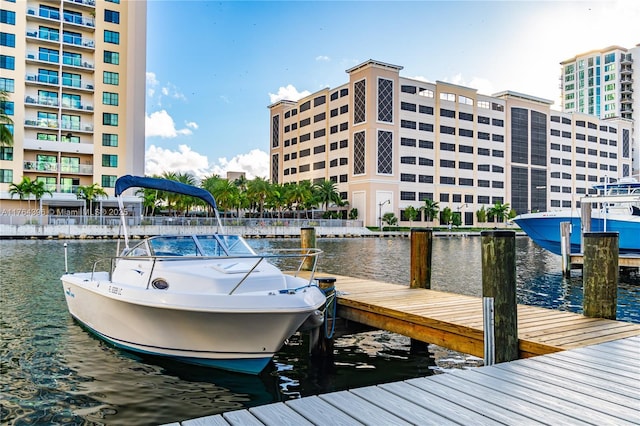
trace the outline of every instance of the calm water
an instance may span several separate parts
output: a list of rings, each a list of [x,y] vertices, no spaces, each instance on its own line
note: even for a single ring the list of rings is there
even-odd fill
[[[424,357],[410,354],[408,338],[381,331],[359,334],[335,340],[336,355],[332,365],[309,359],[306,341],[298,337],[291,339],[265,371],[256,377],[174,363],[158,358],[142,358],[116,349],[93,337],[78,326],[68,315],[59,277],[64,271],[63,241],[20,240],[0,242],[2,265],[0,296],[1,318],[0,416],[3,424],[156,424],[182,420],[304,396],[427,375],[450,368],[481,364],[481,360],[432,346]],[[318,246],[324,250],[319,270],[330,273],[359,276],[404,284],[409,280],[409,239],[318,239]],[[581,276],[577,270],[569,280],[561,277],[560,258],[542,250],[525,237],[517,239],[518,302],[581,313]],[[434,238],[432,289],[481,296],[481,278],[480,237]],[[73,241],[68,241],[70,271],[88,270],[95,258],[115,254],[116,243],[112,241]],[[640,283],[637,278],[623,278],[619,288],[619,319],[640,323]],[[294,239],[282,240],[261,239],[249,241],[258,249],[268,247],[298,247],[299,241]]]

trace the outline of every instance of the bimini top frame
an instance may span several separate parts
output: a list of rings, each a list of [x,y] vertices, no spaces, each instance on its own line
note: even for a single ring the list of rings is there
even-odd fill
[[[215,199],[211,193],[204,189],[197,187],[166,179],[126,175],[117,179],[115,186],[115,194],[118,201],[125,242],[125,248],[129,250],[128,239],[128,234],[126,226],[126,222],[125,211],[121,195],[126,190],[133,187],[142,188],[153,189],[196,197],[204,201],[213,209],[219,229],[222,230],[222,225],[216,203]]]

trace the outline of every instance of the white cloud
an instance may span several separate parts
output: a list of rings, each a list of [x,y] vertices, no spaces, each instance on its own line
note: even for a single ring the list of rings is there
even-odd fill
[[[153,97],[155,94],[156,88],[159,84],[159,82],[156,77],[156,74],[152,72],[146,72],[146,77],[147,93],[149,97]]]
[[[254,149],[249,152],[244,154],[240,154],[235,156],[229,160],[225,157],[218,158],[218,165],[214,165],[211,172],[222,177],[226,177],[226,172],[245,172],[248,180],[257,177],[267,178],[269,173],[269,154],[258,149]]]
[[[183,144],[178,146],[178,151],[174,151],[151,145],[146,152],[145,161],[145,174],[150,175],[160,175],[166,172],[172,172],[189,173],[200,179],[208,174],[209,166],[209,162],[207,157],[194,151],[188,146]]]
[[[315,58],[316,61],[323,61],[328,62],[330,61],[330,57],[325,55],[320,55]]]
[[[188,122],[187,121],[186,126],[195,130],[197,130],[199,127],[197,123],[193,122]]]
[[[479,77],[473,77],[469,80],[465,79],[461,73],[459,73],[454,76],[450,78],[443,79],[443,81],[457,85],[466,87],[476,89],[479,94],[491,95],[497,92],[494,85],[487,79]]]
[[[174,172],[189,173],[199,179],[215,174],[221,177],[226,177],[227,172],[245,172],[247,179],[258,177],[267,178],[269,170],[269,156],[266,152],[256,149],[244,154],[237,155],[230,159],[223,157],[218,159],[218,164],[209,165],[209,160],[206,156],[192,150],[189,146],[183,144],[178,146],[178,152],[151,145],[146,152],[145,173],[149,175],[160,175],[165,172]]]
[[[150,114],[145,117],[145,136],[148,137],[174,138],[180,135],[191,135],[192,131],[188,128],[176,129],[175,123],[173,119],[166,110],[161,110]],[[198,127],[195,123],[191,123],[191,125],[187,124],[189,127],[196,128]]]
[[[300,92],[292,85],[290,84],[285,87],[280,87],[277,94],[268,93],[272,104],[281,100],[285,100],[296,101],[306,96],[310,95],[310,92],[305,90],[305,91]]]

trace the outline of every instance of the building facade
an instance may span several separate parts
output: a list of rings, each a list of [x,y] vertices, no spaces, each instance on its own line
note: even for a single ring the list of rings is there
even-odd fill
[[[429,83],[400,76],[402,67],[371,60],[347,70],[349,81],[342,86],[324,89],[296,102],[284,100],[270,105],[270,180],[277,183],[332,180],[350,207],[358,209],[360,219],[368,226],[377,226],[384,213],[393,212],[403,225],[409,225],[404,212],[410,205],[418,209],[428,199],[438,202],[440,210],[449,207],[465,226],[478,225],[476,211],[501,203],[508,203],[517,213],[579,206],[579,197],[591,191],[591,186],[608,178],[618,178],[631,175],[632,121],[619,118],[601,119],[585,114],[551,111],[551,101],[509,91],[489,96],[480,94],[474,89],[442,82]],[[418,221],[428,220],[422,215]]]
[[[20,182],[23,176],[42,182],[53,195],[42,198],[50,211],[76,209],[83,205],[76,195],[79,186],[99,185],[112,197],[116,177],[127,174],[144,174],[146,46],[146,1],[94,0],[72,0],[36,1],[2,1],[0,8],[1,53],[0,58],[0,89],[9,95],[4,109],[13,121],[14,146],[0,148],[0,202],[4,209],[18,208],[17,197],[10,198],[9,184]]]
[[[638,140],[640,136],[640,122],[638,115],[640,111],[640,68],[638,64],[640,60],[640,43],[634,47],[629,49],[618,46],[611,46],[603,49],[586,52],[561,62],[560,86],[562,90],[562,110],[569,112],[578,112],[597,116],[601,118],[622,118],[634,121],[634,139]],[[636,148],[633,152],[634,169],[636,174],[640,172],[640,150]]]

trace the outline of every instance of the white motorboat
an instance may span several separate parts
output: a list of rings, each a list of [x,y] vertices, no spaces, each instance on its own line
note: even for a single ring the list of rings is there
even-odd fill
[[[117,180],[116,191],[120,203],[125,245],[124,251],[111,258],[97,260],[91,272],[67,273],[61,277],[68,309],[72,316],[94,334],[118,347],[137,352],[169,357],[186,362],[252,374],[260,373],[287,339],[301,328],[319,326],[322,322],[326,297],[313,278],[320,249],[288,250],[257,254],[240,235],[213,234],[209,235],[173,235],[149,237],[130,248],[121,198],[122,192],[131,187],[154,188],[198,197],[206,201],[216,213],[219,229],[222,229],[214,200],[210,193],[202,189],[162,179],[125,176]],[[284,259],[284,263],[294,261],[299,266],[290,273],[284,273],[272,263],[275,259]],[[302,279],[300,272],[303,264],[312,266]]]

